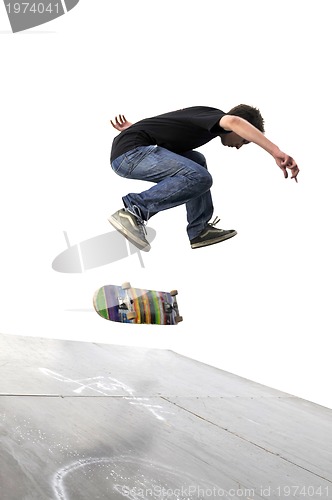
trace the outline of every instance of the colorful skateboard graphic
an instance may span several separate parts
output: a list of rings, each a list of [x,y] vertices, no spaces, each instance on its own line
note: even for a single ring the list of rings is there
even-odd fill
[[[176,299],[177,291],[165,292],[134,288],[131,287],[130,283],[125,283],[120,286],[114,285],[106,285],[97,290],[94,296],[93,301],[94,307],[97,313],[106,320],[123,323],[146,324],[171,325],[175,325],[183,320],[179,313],[178,305]]]

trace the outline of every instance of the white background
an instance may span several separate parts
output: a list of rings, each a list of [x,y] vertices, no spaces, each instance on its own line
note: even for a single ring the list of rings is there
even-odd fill
[[[0,4],[1,86],[0,102],[1,162],[0,206],[1,220],[0,300],[0,332],[10,334],[166,348],[311,401],[332,408],[330,335],[331,331],[331,162],[330,158],[331,76],[330,68],[331,34],[328,1],[188,1],[128,0],[124,2],[82,0],[71,12],[41,27],[12,35],[4,6]],[[67,248],[64,230],[71,245],[113,230],[106,218],[122,206],[121,197],[131,191],[142,191],[146,184],[117,177],[109,167],[109,155],[114,132],[108,120],[122,112],[132,121],[187,106],[206,105],[226,110],[239,103],[258,106],[266,121],[266,136],[297,160],[300,167],[299,183],[285,179],[270,155],[251,144],[238,151],[222,147],[218,139],[201,148],[214,179],[213,194],[216,215],[221,217],[223,228],[235,228],[239,234],[228,242],[192,251],[187,240],[184,206],[156,215],[149,224],[157,233],[150,252],[143,254],[144,269],[136,255],[79,274],[55,272],[52,268],[54,258]],[[100,285],[130,281],[133,286],[163,290],[179,289],[179,307],[185,321],[175,327],[121,325],[105,321],[92,310],[92,295]]]

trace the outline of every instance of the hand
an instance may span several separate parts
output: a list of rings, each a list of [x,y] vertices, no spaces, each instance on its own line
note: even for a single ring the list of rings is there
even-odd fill
[[[133,124],[127,120],[124,115],[119,115],[115,117],[114,122],[111,119],[110,121],[113,127],[120,132],[128,128]]]
[[[285,179],[286,178],[288,178],[288,174],[287,169],[288,169],[292,172],[291,178],[298,182],[297,178],[298,172],[299,174],[299,169],[294,159],[288,155],[280,151],[275,157],[275,160],[277,164],[281,169],[283,171]]]

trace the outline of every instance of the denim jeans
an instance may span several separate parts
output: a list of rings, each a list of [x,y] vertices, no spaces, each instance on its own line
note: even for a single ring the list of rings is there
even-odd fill
[[[199,151],[189,151],[180,155],[158,146],[142,146],[134,149],[116,158],[111,165],[113,170],[119,175],[126,178],[148,181],[155,183],[152,187],[140,193],[130,193],[122,198],[125,206],[135,213],[139,213],[143,220],[147,221],[158,212],[172,208],[182,204],[186,204],[187,218],[187,232],[190,240],[199,235],[206,227],[213,214],[213,205],[210,190],[212,183],[212,178],[207,169],[205,158]]]

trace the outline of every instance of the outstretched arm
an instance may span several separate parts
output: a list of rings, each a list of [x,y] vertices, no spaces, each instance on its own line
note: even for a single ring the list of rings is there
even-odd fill
[[[120,132],[128,128],[133,124],[127,120],[124,115],[119,115],[115,117],[114,122],[111,119],[110,121],[113,127]]]
[[[287,169],[291,171],[291,178],[294,178],[296,182],[299,171],[297,164],[293,158],[279,149],[280,148],[266,138],[262,132],[245,120],[237,116],[229,115],[224,115],[220,120],[219,124],[223,129],[234,132],[241,137],[250,142],[255,143],[273,156],[277,164],[284,174],[285,179],[288,177],[288,173]]]

